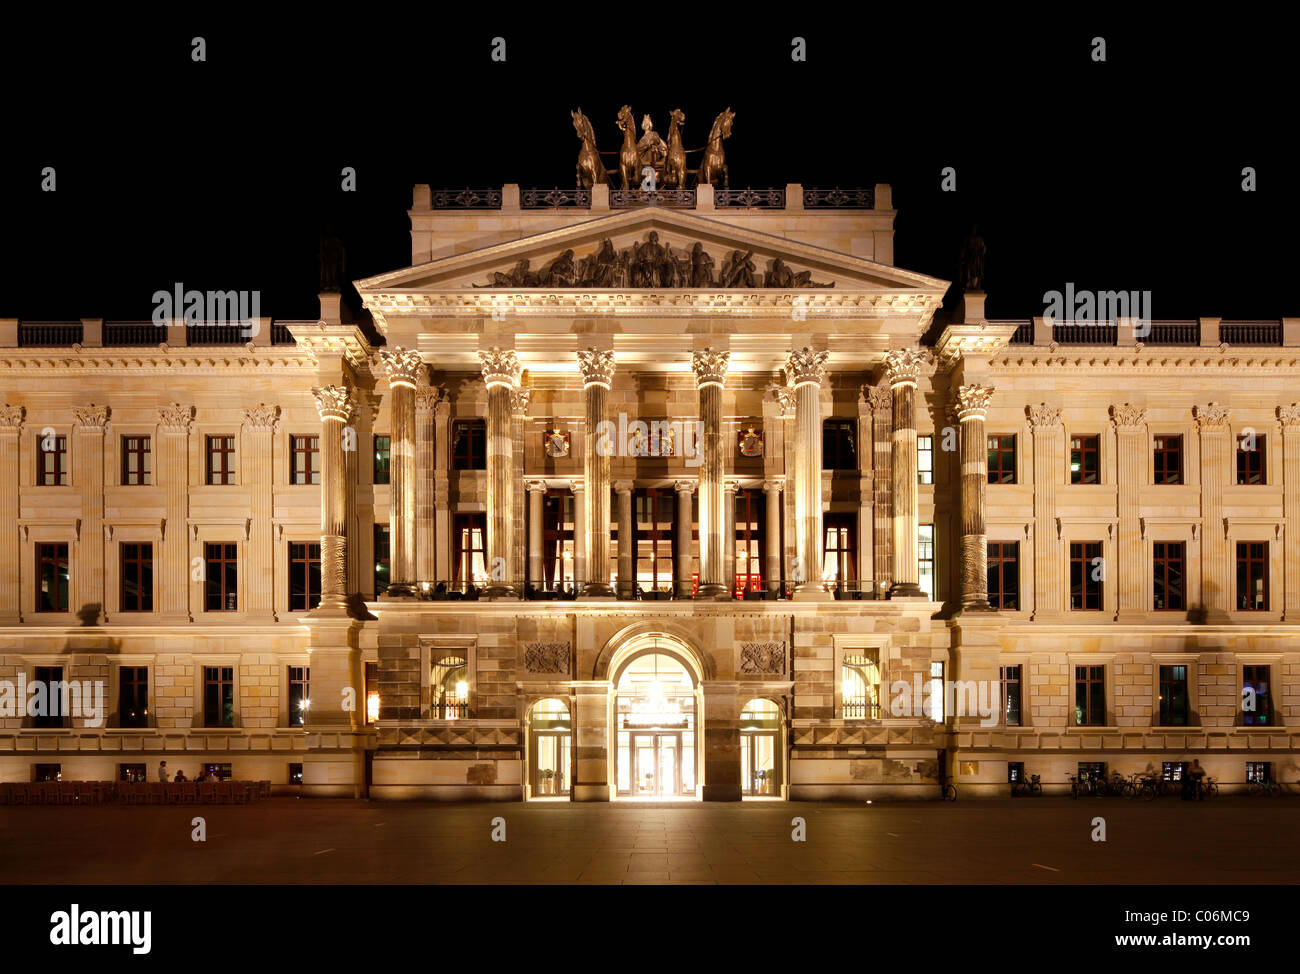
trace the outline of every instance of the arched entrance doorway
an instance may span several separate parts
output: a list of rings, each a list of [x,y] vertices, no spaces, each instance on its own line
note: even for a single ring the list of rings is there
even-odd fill
[[[783,770],[782,723],[781,710],[775,702],[760,697],[747,701],[740,715],[741,771],[742,796],[776,798],[782,797]]]
[[[699,681],[691,666],[670,646],[656,641],[626,657],[615,674],[612,712],[616,745],[614,751],[616,793],[618,797],[648,799],[695,797],[699,794],[699,735],[698,716],[701,711]]]
[[[534,798],[559,798],[569,796],[571,787],[572,749],[572,723],[569,708],[565,702],[557,698],[545,698],[533,704],[528,713],[528,759],[530,796]]]

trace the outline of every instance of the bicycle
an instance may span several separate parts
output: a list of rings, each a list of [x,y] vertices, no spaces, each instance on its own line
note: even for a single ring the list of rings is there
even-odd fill
[[[1077,800],[1081,795],[1087,796],[1095,793],[1095,786],[1093,780],[1087,777],[1077,777],[1073,775],[1068,775],[1071,787],[1071,797]]]
[[[949,782],[944,782],[941,787],[941,799],[945,801],[955,802],[957,798],[956,786]]]
[[[1281,793],[1281,789],[1279,785],[1274,779],[1261,780],[1251,782],[1248,787],[1248,795],[1259,797],[1278,797]]]
[[[1136,784],[1135,796],[1141,798],[1145,801],[1150,801],[1155,799],[1159,792],[1159,784],[1156,778],[1151,775],[1140,776],[1140,781]]]
[[[1202,787],[1202,793],[1203,797],[1208,798],[1217,797],[1219,793],[1217,781],[1214,777],[1207,776]]]
[[[1022,795],[1039,796],[1043,793],[1039,775],[1035,774],[1027,777],[1023,776],[1011,784],[1011,793],[1013,797]]]

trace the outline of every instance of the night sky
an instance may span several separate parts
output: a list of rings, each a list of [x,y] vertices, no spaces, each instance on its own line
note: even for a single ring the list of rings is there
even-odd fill
[[[578,143],[568,113],[579,106],[590,116],[602,151],[618,149],[615,115],[624,102],[666,136],[669,109],[684,110],[686,148],[703,146],[713,117],[728,105],[737,115],[726,149],[732,187],[894,185],[896,262],[901,267],[953,280],[962,239],[974,221],[987,241],[987,315],[997,319],[1042,315],[1042,293],[1050,289],[1151,290],[1154,318],[1265,319],[1300,314],[1291,280],[1296,252],[1295,88],[1285,30],[1250,17],[1247,25],[1209,23],[1182,7],[1179,24],[1141,26],[1096,15],[1056,21],[945,20],[927,5],[895,17],[823,7],[799,24],[800,6],[737,8],[735,18],[710,20],[690,6],[620,21],[569,4],[550,20],[499,13],[475,23],[449,20],[433,5],[426,8],[317,10],[310,26],[173,14],[155,23],[69,17],[59,30],[9,31],[2,45],[9,110],[0,160],[3,275],[0,317],[45,320],[149,318],[157,289],[261,289],[262,314],[285,320],[316,317],[318,234],[329,229],[345,241],[350,280],[409,265],[409,187],[573,186]],[[339,191],[341,167],[357,167],[358,192]],[[190,37],[207,39],[207,63],[190,61]],[[40,192],[41,167],[57,170],[57,193]],[[808,62],[791,62],[791,37],[807,39]],[[940,170],[957,169],[957,193],[940,192]],[[1258,170],[1258,192],[1241,192],[1243,166]],[[1107,40],[1107,63],[1091,61],[1091,37]],[[495,35],[507,38],[506,63],[488,57]]]

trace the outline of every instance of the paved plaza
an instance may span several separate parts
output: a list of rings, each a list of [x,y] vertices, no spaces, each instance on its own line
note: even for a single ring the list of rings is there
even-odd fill
[[[769,802],[736,804],[549,803],[437,805],[284,799],[247,806],[132,807],[0,807],[0,883],[147,884],[323,884],[818,883],[895,884],[1293,883],[1300,874],[1300,844],[1291,840],[1300,801],[1220,797],[1212,802],[1040,799],[859,805]],[[206,819],[207,842],[191,841],[191,819]],[[1106,818],[1107,842],[1091,840],[1095,816]],[[806,820],[806,842],[791,841],[792,818]],[[492,842],[493,818],[505,819],[506,842]]]

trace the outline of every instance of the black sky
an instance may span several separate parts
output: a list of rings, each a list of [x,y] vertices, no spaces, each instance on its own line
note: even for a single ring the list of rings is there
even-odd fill
[[[157,21],[67,19],[58,30],[12,30],[0,44],[8,69],[5,149],[0,154],[1,317],[146,319],[158,288],[261,289],[263,314],[289,320],[316,316],[318,234],[331,227],[346,243],[351,279],[408,265],[410,186],[572,186],[577,146],[568,111],[580,105],[593,121],[602,150],[617,149],[616,112],[626,102],[665,131],[672,107],[686,112],[686,147],[702,146],[713,116],[729,105],[737,114],[727,153],[733,187],[894,185],[897,265],[951,280],[964,233],[975,220],[988,243],[988,315],[1004,319],[1042,314],[1042,292],[1065,287],[1151,291],[1154,317],[1276,318],[1300,313],[1291,281],[1299,206],[1294,149],[1295,82],[1282,24],[1205,24],[1183,7],[1176,23],[1146,24],[1094,14],[1065,19],[951,19],[930,4],[891,18],[869,9],[748,9],[725,21],[655,10],[620,22],[573,7],[550,19],[520,19],[502,9],[478,21],[450,20],[432,4],[427,9],[317,8],[311,25],[172,13]],[[357,167],[358,193],[339,191],[341,167]],[[807,39],[808,62],[792,63],[789,44],[796,34]],[[56,167],[58,192],[40,192],[41,167]],[[957,193],[939,191],[944,166],[957,168]],[[506,37],[507,62],[490,61],[491,37]],[[1107,39],[1107,63],[1090,60],[1091,37]],[[194,35],[207,39],[207,63],[189,60]],[[1241,192],[1243,166],[1258,170],[1258,192]]]

